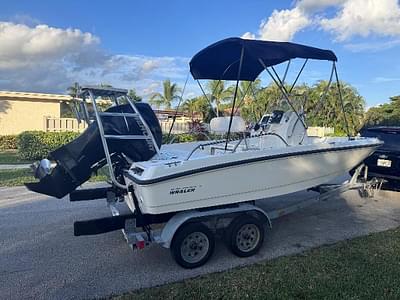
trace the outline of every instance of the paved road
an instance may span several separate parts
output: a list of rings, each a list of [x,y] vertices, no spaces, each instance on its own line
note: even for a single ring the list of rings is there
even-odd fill
[[[74,220],[85,219],[110,215],[103,201],[70,203],[67,198],[60,200],[31,193],[22,188],[0,188],[0,299],[78,299],[99,297],[122,293],[134,289],[153,286],[230,268],[301,251],[313,247],[399,226],[400,222],[400,193],[391,193],[371,199],[360,199],[355,191],[349,191],[326,202],[317,204],[277,220],[273,224],[274,228],[269,234],[260,253],[253,257],[245,259],[236,258],[219,242],[214,255],[206,265],[194,270],[185,270],[176,265],[171,258],[168,250],[155,245],[142,251],[133,253],[127,245],[119,231],[91,237],[74,237],[72,225]],[[308,192],[293,194],[290,199],[295,200],[309,196]],[[261,201],[260,206],[270,206],[282,202],[282,198],[266,203]]]

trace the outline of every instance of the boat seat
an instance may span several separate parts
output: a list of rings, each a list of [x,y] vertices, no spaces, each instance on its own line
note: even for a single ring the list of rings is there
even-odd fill
[[[211,120],[210,125],[210,130],[211,132],[223,134],[228,132],[230,117],[216,117]],[[246,125],[244,119],[239,116],[234,116],[232,119],[231,129],[230,131],[234,133],[238,133],[247,131],[246,130]]]

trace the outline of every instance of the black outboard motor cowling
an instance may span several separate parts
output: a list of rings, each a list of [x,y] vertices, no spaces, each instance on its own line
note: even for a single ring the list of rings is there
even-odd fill
[[[93,122],[81,135],[69,143],[53,151],[49,155],[49,159],[56,161],[57,165],[50,173],[41,178],[39,182],[27,183],[25,184],[28,189],[32,191],[56,197],[61,198],[89,179],[93,172],[97,170],[102,165],[95,165],[104,159],[105,155],[98,127],[97,122]],[[126,140],[108,139],[107,141],[110,154],[124,154],[133,161],[146,161],[156,154],[155,150],[151,150],[145,140]],[[135,118],[131,117],[124,118],[120,116],[102,116],[102,120],[104,131],[106,135],[144,135]],[[160,147],[162,142],[162,134],[160,125],[156,116],[150,106],[146,103],[136,103],[135,105],[142,117],[149,127],[155,139],[158,146]],[[105,111],[108,112],[135,113],[129,104],[111,107]]]

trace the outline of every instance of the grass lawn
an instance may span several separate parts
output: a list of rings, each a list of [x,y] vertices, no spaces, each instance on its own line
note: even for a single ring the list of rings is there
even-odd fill
[[[301,254],[277,259],[246,267],[238,268],[229,271],[207,275],[201,277],[159,287],[141,290],[137,292],[116,297],[114,299],[211,299],[400,299],[400,228],[370,235],[307,251]]]
[[[32,171],[29,169],[14,169],[10,170],[0,170],[0,186],[14,186],[23,185],[24,182],[30,182],[35,181],[35,179],[32,174]]]
[[[22,185],[26,182],[30,182],[37,181],[34,177],[31,170],[29,169],[14,169],[10,170],[0,170],[0,187],[11,186],[18,186]],[[99,174],[95,176],[92,176],[89,181],[93,182],[98,181],[104,181],[108,178],[107,177],[104,172],[99,172]]]
[[[33,163],[30,161],[22,160],[18,158],[17,151],[15,150],[2,150],[4,151],[0,151],[0,164],[20,164]]]

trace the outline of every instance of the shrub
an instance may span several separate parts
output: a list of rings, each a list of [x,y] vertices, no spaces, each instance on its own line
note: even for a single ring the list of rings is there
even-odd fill
[[[17,149],[17,135],[2,135],[4,136],[0,136],[0,150],[6,150]]]
[[[168,140],[167,138],[168,136],[167,134],[163,134],[163,138],[162,143],[165,144],[171,143],[180,143],[197,141],[201,141],[208,140],[207,136],[201,133],[183,133],[181,134],[171,134],[171,135]]]
[[[17,143],[18,147],[18,153],[20,158],[28,160],[36,160],[41,159],[47,157],[50,152],[63,145],[71,141],[77,137],[80,133],[70,132],[54,132],[32,131],[27,131],[18,135]]]

